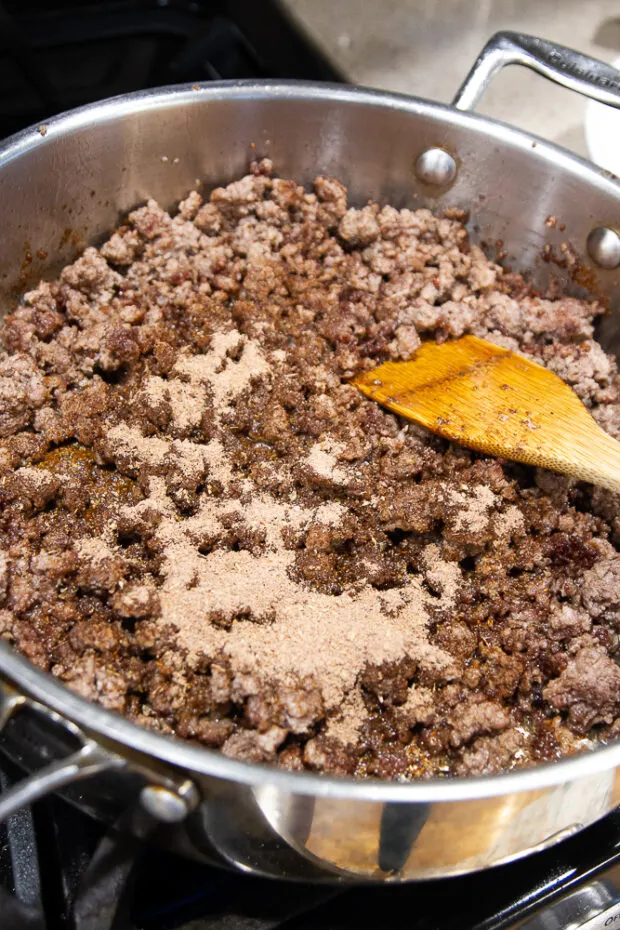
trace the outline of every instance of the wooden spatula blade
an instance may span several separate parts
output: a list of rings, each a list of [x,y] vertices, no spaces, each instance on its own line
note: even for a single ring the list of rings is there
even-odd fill
[[[425,342],[409,362],[389,362],[356,378],[353,382],[364,394],[395,412],[417,422],[442,437],[488,454],[558,471],[616,489],[620,488],[620,446],[601,429],[570,387],[551,371],[513,352],[472,336],[440,344]]]

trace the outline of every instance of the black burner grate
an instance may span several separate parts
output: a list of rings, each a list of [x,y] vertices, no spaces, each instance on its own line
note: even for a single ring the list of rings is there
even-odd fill
[[[315,908],[341,893],[335,888],[276,882],[213,868],[178,858],[107,828],[58,799],[46,799],[12,817],[6,826],[0,825],[0,927],[15,930],[183,930],[191,924],[191,930],[272,930],[299,916],[308,916]],[[3,758],[0,770],[0,786],[4,791],[19,775]]]
[[[519,862],[461,878],[429,881],[407,886],[349,888],[283,883],[225,871],[181,859],[106,828],[59,799],[46,799],[12,817],[7,828],[0,827],[0,926],[12,930],[319,930],[447,930],[509,930],[566,892],[583,885],[620,859],[620,812],[615,813],[562,844]],[[0,784],[4,790],[18,774],[1,761]]]
[[[287,78],[342,81],[342,75],[295,26],[275,0],[193,0],[117,0],[113,2],[58,3],[45,0],[5,0],[0,3],[0,134],[6,135],[63,110],[133,90],[183,82],[241,78]]]

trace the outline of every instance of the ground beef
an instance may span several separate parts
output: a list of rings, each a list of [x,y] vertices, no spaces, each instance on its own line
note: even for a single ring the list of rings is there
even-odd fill
[[[204,197],[194,189],[171,215],[152,200],[135,210],[100,249],[89,248],[58,277],[31,290],[3,322],[0,379],[0,636],[80,694],[145,726],[218,749],[228,756],[300,770],[402,779],[439,775],[492,773],[572,754],[620,733],[620,672],[616,663],[620,602],[620,502],[606,491],[452,446],[363,399],[348,383],[352,375],[391,359],[409,359],[423,340],[475,334],[520,351],[553,370],[572,386],[605,429],[620,437],[617,365],[593,339],[598,303],[533,291],[520,276],[506,272],[469,241],[463,215],[368,204],[355,209],[339,181],[319,176],[310,192],[292,180],[273,178],[269,162],[260,162],[247,176]],[[391,603],[374,632],[379,643],[408,591],[424,606],[418,646],[347,669],[347,655],[325,657],[318,635],[314,673],[277,673],[278,650],[294,649],[293,638],[278,640],[278,610],[266,596],[276,550],[288,568],[277,576],[282,590],[305,591],[314,603]],[[221,584],[221,597],[202,619],[205,639],[176,615],[170,584],[171,555],[185,531],[195,554],[177,595],[191,606],[192,591]],[[244,603],[203,566],[234,564],[261,564]],[[242,661],[226,644],[235,638],[273,652],[276,672]],[[325,636],[336,621],[327,611]]]

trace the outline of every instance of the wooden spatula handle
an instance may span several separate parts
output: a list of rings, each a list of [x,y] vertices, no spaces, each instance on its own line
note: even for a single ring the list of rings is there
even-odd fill
[[[598,427],[596,434],[586,435],[585,440],[587,445],[584,456],[574,474],[581,480],[586,480],[620,494],[620,443]]]

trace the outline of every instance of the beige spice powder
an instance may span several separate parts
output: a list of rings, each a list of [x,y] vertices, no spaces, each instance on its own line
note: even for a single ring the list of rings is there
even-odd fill
[[[316,474],[337,484],[347,484],[348,476],[346,470],[338,465],[338,455],[343,452],[345,448],[344,444],[330,439],[326,439],[314,444],[305,460],[306,465]]]
[[[115,558],[115,553],[104,538],[86,538],[79,541],[76,548],[80,558],[95,564],[104,562]]]
[[[24,479],[31,485],[37,488],[45,486],[49,482],[50,478],[49,472],[44,469],[30,467],[26,467],[17,468],[15,472],[15,477],[19,479]],[[62,480],[63,476],[59,475],[60,480]]]
[[[474,487],[462,486],[461,490],[451,489],[448,493],[449,500],[456,507],[455,528],[460,531],[467,532],[475,532],[484,530],[487,526],[492,514],[492,509],[498,504],[499,500],[492,490],[485,486],[480,485]]]
[[[353,688],[345,698],[338,713],[330,719],[326,728],[326,735],[339,740],[343,743],[355,745],[360,734],[361,727],[369,718],[360,688]]]
[[[310,681],[321,690],[327,710],[346,709],[338,728],[352,740],[363,718],[358,679],[365,666],[413,656],[421,666],[451,670],[453,657],[428,641],[429,610],[452,605],[456,596],[459,568],[442,562],[430,546],[427,555],[427,572],[434,577],[435,597],[413,576],[403,587],[379,590],[368,584],[335,595],[323,593],[295,579],[295,551],[286,547],[284,530],[303,531],[311,525],[337,526],[347,513],[346,504],[335,499],[313,508],[279,499],[258,489],[249,478],[237,479],[233,488],[235,465],[226,452],[221,415],[228,404],[256,378],[270,375],[261,348],[235,331],[214,335],[210,352],[178,361],[172,374],[192,386],[207,385],[214,399],[216,435],[208,444],[147,438],[125,425],[111,428],[107,439],[136,464],[152,466],[172,458],[180,469],[191,471],[206,465],[209,478],[219,480],[224,492],[213,497],[205,487],[196,514],[180,519],[161,478],[151,477],[149,497],[134,506],[125,507],[125,516],[144,508],[157,510],[161,517],[154,534],[163,554],[159,594],[162,621],[177,626],[179,644],[192,656],[225,654],[236,673],[251,672],[263,680],[293,685]],[[347,473],[336,464],[340,446],[327,437],[312,449],[305,463],[338,483]],[[217,544],[232,520],[253,533],[255,544],[238,552]]]
[[[164,549],[163,583],[159,591],[163,617],[179,629],[179,641],[192,655],[225,653],[236,670],[257,672],[263,679],[295,684],[310,676],[320,688],[327,706],[334,709],[354,686],[363,666],[414,655],[422,665],[450,668],[452,657],[427,641],[429,595],[417,579],[402,587],[379,592],[368,584],[359,591],[346,591],[337,596],[319,593],[291,579],[295,553],[285,548],[281,531],[288,526],[302,528],[312,523],[334,524],[345,512],[343,506],[333,501],[312,511],[259,494],[246,506],[233,499],[207,499],[197,515],[179,522],[159,481],[151,497],[136,507],[157,506],[163,516],[156,533]],[[250,528],[265,531],[265,551],[259,554],[216,549],[203,556],[198,550],[198,540],[217,533],[221,518],[233,513]],[[447,604],[455,595],[450,584],[441,601]]]
[[[457,563],[442,561],[438,545],[432,544],[426,546],[423,552],[423,560],[426,570],[425,574],[427,582],[434,590],[440,593],[448,602],[453,603],[456,597],[461,579],[461,572]]]
[[[109,429],[107,435],[108,440],[115,454],[127,457],[132,468],[137,468],[141,465],[154,466],[162,463],[171,447],[171,442],[157,437],[144,437],[137,428],[122,423]]]
[[[143,393],[150,404],[156,407],[163,403],[169,404],[172,412],[172,422],[177,429],[187,431],[198,426],[207,403],[208,396],[205,387],[199,384],[185,383],[177,379],[166,379],[156,376],[151,376],[146,382],[143,389]]]
[[[509,536],[514,533],[525,533],[525,521],[522,511],[515,505],[511,505],[496,520],[497,531],[499,536]]]
[[[193,384],[207,384],[213,393],[215,416],[221,415],[233,399],[248,387],[254,378],[263,377],[270,375],[270,369],[259,343],[246,337],[236,330],[228,332],[217,332],[213,335],[210,351],[201,355],[183,356],[175,365],[172,373],[186,378]]]

